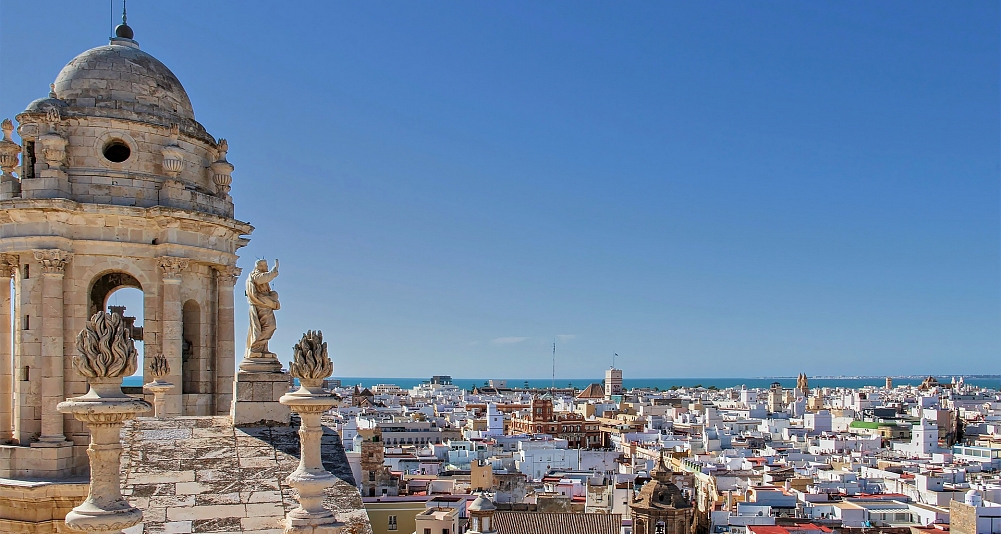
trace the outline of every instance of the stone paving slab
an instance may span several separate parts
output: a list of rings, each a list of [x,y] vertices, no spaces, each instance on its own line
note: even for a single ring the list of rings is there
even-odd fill
[[[178,417],[169,419],[139,418],[127,423],[123,430],[123,491],[132,504],[144,512],[144,523],[123,531],[127,534],[169,534],[210,533],[281,534],[284,515],[297,505],[293,490],[283,481],[299,464],[298,426],[234,428],[227,417]],[[325,505],[337,512],[339,521],[346,523],[345,534],[371,534],[371,528],[338,435],[330,426],[325,426],[321,454],[324,465],[339,481],[327,491]]]

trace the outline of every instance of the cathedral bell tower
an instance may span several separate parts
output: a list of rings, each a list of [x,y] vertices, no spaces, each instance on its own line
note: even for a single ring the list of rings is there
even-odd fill
[[[6,279],[0,286],[0,444],[6,442],[0,477],[57,477],[86,472],[88,433],[81,423],[56,411],[57,402],[87,392],[86,381],[70,367],[76,335],[90,315],[107,309],[109,295],[122,287],[143,291],[143,323],[132,330],[144,341],[144,359],[163,353],[172,372],[164,379],[180,386],[166,398],[166,415],[228,415],[235,378],[233,288],[239,274],[237,251],[248,243],[253,227],[234,218],[234,204],[229,194],[233,167],[227,160],[227,141],[213,138],[197,120],[185,90],[169,68],[141,48],[127,24],[121,24],[109,44],[80,53],[59,72],[46,97],[31,102],[16,118],[19,143],[12,138],[13,124],[4,120],[0,156],[0,271]]]

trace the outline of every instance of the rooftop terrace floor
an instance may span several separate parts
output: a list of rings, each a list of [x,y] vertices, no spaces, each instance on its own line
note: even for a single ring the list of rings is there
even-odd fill
[[[298,426],[234,428],[227,417],[178,417],[166,419],[140,418],[127,423],[122,432],[125,451],[122,458],[123,492],[133,505],[144,511],[144,523],[126,530],[125,534],[156,533],[208,533],[281,534],[284,515],[297,506],[292,489],[284,483],[285,477],[297,468],[299,461]],[[326,468],[338,478],[337,484],[327,490],[325,504],[337,513],[339,521],[346,524],[345,533],[370,534],[371,528],[338,435],[334,430],[325,425],[322,441],[322,459]]]

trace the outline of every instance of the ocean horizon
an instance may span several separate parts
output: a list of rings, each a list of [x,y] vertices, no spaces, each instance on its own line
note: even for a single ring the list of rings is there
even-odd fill
[[[706,377],[704,378],[623,378],[623,387],[627,389],[638,388],[657,388],[663,390],[673,387],[714,386],[720,389],[744,386],[751,388],[767,388],[774,382],[779,382],[785,388],[793,388],[796,384],[796,377],[778,377],[728,378]],[[558,388],[573,387],[581,390],[593,383],[602,383],[604,379],[561,378],[553,379],[493,379],[506,381],[508,387],[517,388],[526,387],[544,389],[554,386]],[[343,387],[357,386],[370,388],[377,384],[393,384],[405,389],[410,389],[422,382],[426,382],[430,378],[370,377],[334,377],[330,379],[340,380]],[[809,377],[810,387],[832,387],[858,388],[866,386],[885,386],[885,377]],[[941,383],[947,383],[962,376],[965,382],[970,385],[994,389],[1001,389],[1001,376],[997,375],[961,375],[934,375]],[[467,390],[484,386],[489,379],[481,378],[452,378],[453,384]],[[924,376],[911,375],[892,378],[894,385],[919,385],[923,380]],[[142,377],[137,375],[124,378],[123,386],[142,386]]]

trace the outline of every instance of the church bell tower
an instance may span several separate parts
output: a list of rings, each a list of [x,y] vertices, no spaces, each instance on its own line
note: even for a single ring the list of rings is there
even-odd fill
[[[227,160],[228,142],[212,137],[196,119],[186,91],[169,68],[142,49],[124,20],[109,43],[80,53],[59,72],[46,97],[31,102],[16,118],[19,142],[13,139],[14,123],[4,120],[0,154],[0,272],[5,278],[0,287],[0,443],[5,443],[0,478],[47,478],[86,473],[88,433],[81,423],[56,411],[57,402],[87,392],[86,380],[71,369],[75,337],[91,314],[108,310],[109,296],[121,287],[141,290],[143,322],[132,330],[143,341],[145,361],[157,353],[166,356],[172,373],[164,379],[179,386],[166,398],[166,415],[228,415],[231,405],[234,375],[234,285],[239,275],[237,251],[248,243],[253,227],[234,218],[234,204],[229,194],[233,167]]]

